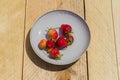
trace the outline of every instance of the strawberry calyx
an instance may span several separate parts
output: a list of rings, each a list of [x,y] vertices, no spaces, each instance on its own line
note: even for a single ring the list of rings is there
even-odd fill
[[[48,48],[47,51],[49,53],[55,48]]]
[[[68,45],[71,45],[73,42],[74,41],[74,37],[71,35],[66,37],[68,38],[67,39]]]
[[[74,33],[72,32],[68,32],[70,33],[66,33],[65,36],[65,37],[70,36]]]
[[[58,54],[56,60],[61,60],[61,57],[64,55],[62,54]]]
[[[72,39],[67,39],[68,45],[71,45],[72,43]]]

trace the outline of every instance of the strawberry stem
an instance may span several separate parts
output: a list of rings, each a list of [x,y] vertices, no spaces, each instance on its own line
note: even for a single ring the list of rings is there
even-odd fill
[[[44,30],[48,32],[51,28],[47,27],[47,30]]]
[[[74,32],[69,32],[68,35],[72,35],[73,33]]]
[[[56,61],[57,60],[61,60],[61,58],[63,55],[64,54],[61,54],[57,55]]]
[[[42,50],[43,53],[48,56],[49,54],[44,50]]]
[[[71,45],[72,44],[72,40],[71,39],[67,39],[68,43],[68,45]]]
[[[44,31],[48,32],[49,28],[48,26],[47,29]]]

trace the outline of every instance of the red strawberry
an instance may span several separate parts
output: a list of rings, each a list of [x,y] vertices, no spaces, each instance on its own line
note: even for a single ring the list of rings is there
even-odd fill
[[[55,39],[56,40],[58,36],[58,32],[55,30],[57,29],[51,28],[48,30],[47,37],[48,35],[48,39]]]
[[[70,36],[65,37],[67,38],[68,45],[71,45],[74,41],[74,37],[70,35]]]
[[[68,35],[70,32],[71,34],[72,28],[70,25],[66,24],[62,24],[60,28],[61,31],[64,36]]]
[[[55,45],[55,41],[51,40],[47,40],[47,44],[46,42],[47,48],[53,48]]]
[[[67,47],[68,43],[67,45],[67,40],[63,37],[61,35],[61,38],[60,36],[56,42],[56,46],[61,49]]]
[[[61,55],[58,49],[54,49],[49,53],[52,58],[57,59],[61,59],[62,55],[62,53]]]

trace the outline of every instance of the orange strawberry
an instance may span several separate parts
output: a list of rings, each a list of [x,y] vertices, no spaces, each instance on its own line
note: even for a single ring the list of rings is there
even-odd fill
[[[55,30],[57,29],[51,28],[48,30],[47,37],[48,35],[48,39],[52,39],[56,40],[58,36],[58,32]]]
[[[40,49],[45,49],[46,47],[46,42],[48,42],[44,39],[42,39],[39,43],[38,45]]]

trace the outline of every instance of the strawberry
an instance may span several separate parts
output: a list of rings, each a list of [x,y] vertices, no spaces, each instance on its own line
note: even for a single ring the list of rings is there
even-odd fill
[[[66,37],[68,44],[69,45],[71,45],[74,41],[74,37],[70,35]]]
[[[38,45],[40,49],[45,49],[46,47],[46,42],[48,42],[44,39],[42,39],[39,43]]]
[[[61,31],[64,36],[67,36],[70,32],[71,34],[72,28],[70,25],[66,24],[62,24],[60,28]]]
[[[56,42],[56,46],[60,49],[67,47],[68,43],[67,45],[67,41],[64,37],[60,36]]]
[[[52,58],[55,59],[61,59],[61,58],[63,54],[60,54],[59,50],[58,49],[54,49],[49,53]]]
[[[47,51],[49,53],[55,48],[48,48]]]
[[[47,40],[47,44],[46,42],[47,48],[54,48],[55,44],[55,41],[51,39],[52,40]]]
[[[47,37],[48,35],[48,39],[55,39],[56,40],[58,36],[58,32],[55,30],[57,29],[51,28],[48,30]]]

